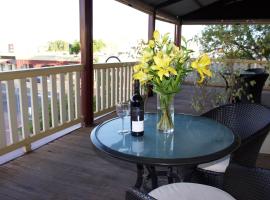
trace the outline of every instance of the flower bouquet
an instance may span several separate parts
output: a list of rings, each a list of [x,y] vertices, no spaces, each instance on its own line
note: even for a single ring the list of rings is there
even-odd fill
[[[157,128],[165,133],[173,132],[174,125],[171,107],[174,97],[180,90],[185,77],[192,71],[197,71],[200,76],[198,83],[202,83],[206,77],[211,77],[212,74],[209,68],[211,61],[207,54],[203,54],[191,63],[191,59],[190,56],[193,51],[187,47],[188,42],[182,38],[183,44],[179,49],[169,38],[169,34],[166,34],[162,37],[158,31],[154,31],[153,36],[153,40],[149,40],[146,46],[142,50],[141,57],[139,63],[134,66],[134,73],[133,78],[139,80],[142,85],[151,83],[153,86],[153,91],[158,94],[160,105],[158,109],[160,110],[160,118],[157,124]]]

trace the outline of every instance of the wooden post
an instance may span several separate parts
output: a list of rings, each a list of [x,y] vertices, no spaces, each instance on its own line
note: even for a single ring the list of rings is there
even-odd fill
[[[156,12],[155,9],[152,15],[149,14],[148,23],[148,40],[149,40],[153,39],[153,33],[155,30],[155,24],[156,16]],[[151,84],[147,84],[147,93],[148,97],[154,96],[153,95],[153,85]]]
[[[174,41],[175,45],[180,47],[181,45],[181,38],[182,26],[182,22],[180,19],[178,24],[175,24],[175,28]]]
[[[82,106],[81,106],[83,118],[84,126],[89,126],[93,124],[94,117],[93,102],[94,81],[93,58],[93,45],[92,47],[93,41],[93,0],[79,0],[80,4],[80,32],[81,54],[81,63],[83,64],[84,68],[81,75],[81,93],[82,97],[81,100]]]
[[[153,33],[155,30],[155,24],[156,16],[156,12],[154,11],[152,15],[150,14],[149,13],[148,24],[148,40],[151,40],[153,37]]]

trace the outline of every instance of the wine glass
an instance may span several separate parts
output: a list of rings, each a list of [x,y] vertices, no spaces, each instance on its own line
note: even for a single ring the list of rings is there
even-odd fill
[[[117,103],[116,106],[116,110],[117,114],[122,120],[122,130],[117,131],[120,133],[126,133],[130,131],[124,129],[124,117],[129,116],[130,112],[130,104],[126,102],[119,102],[121,103]]]

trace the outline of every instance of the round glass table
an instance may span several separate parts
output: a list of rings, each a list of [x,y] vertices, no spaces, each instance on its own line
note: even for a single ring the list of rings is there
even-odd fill
[[[229,128],[211,119],[204,117],[179,114],[175,114],[174,117],[175,128],[173,133],[165,134],[156,130],[157,118],[157,114],[145,114],[145,125],[144,136],[140,137],[134,137],[129,133],[123,134],[118,132],[121,128],[121,118],[115,118],[101,124],[94,129],[91,134],[91,140],[95,147],[101,151],[111,156],[137,164],[138,174],[138,178],[142,178],[140,173],[144,165],[149,166],[155,166],[159,165],[164,166],[172,166],[195,165],[208,162],[219,159],[231,153],[240,145],[240,138],[232,132]],[[130,127],[130,118],[126,117],[125,120],[125,128]]]

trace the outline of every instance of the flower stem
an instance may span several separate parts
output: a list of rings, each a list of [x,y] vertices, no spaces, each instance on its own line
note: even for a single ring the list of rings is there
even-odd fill
[[[173,95],[160,95],[159,99],[160,101],[160,109],[161,113],[160,115],[160,119],[157,125],[157,128],[162,131],[165,132],[171,132],[172,128],[173,130],[174,125],[171,113],[171,106],[173,98]]]

